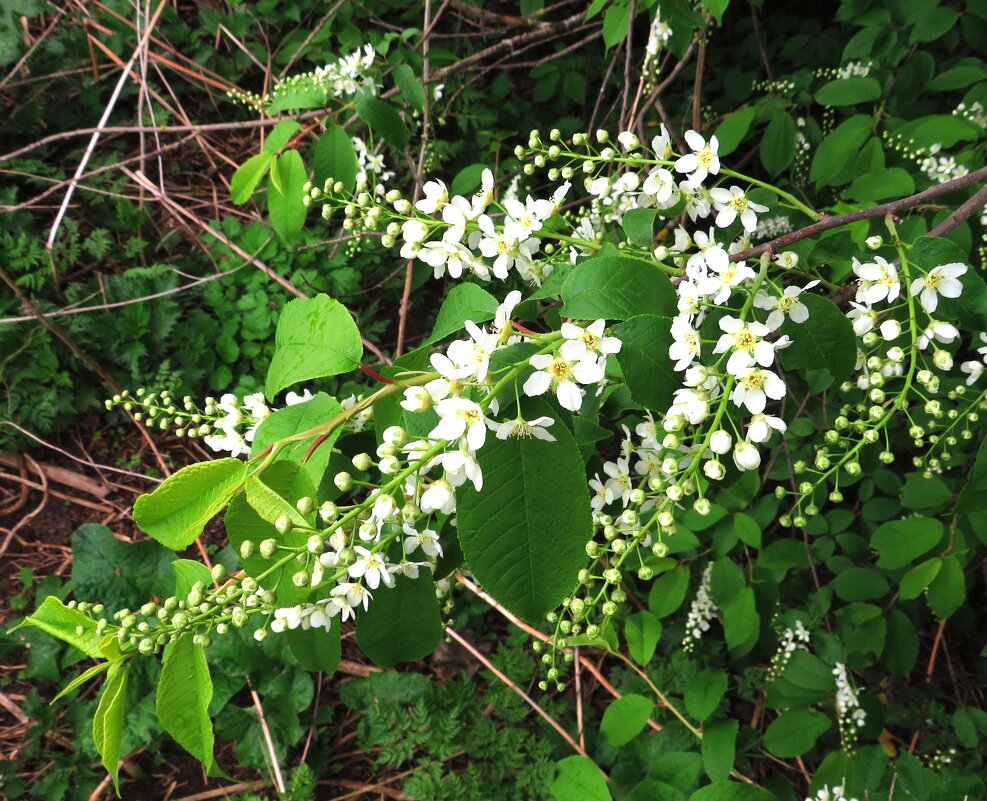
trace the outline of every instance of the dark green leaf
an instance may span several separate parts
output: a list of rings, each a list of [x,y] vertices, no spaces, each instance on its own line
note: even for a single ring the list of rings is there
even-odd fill
[[[686,685],[684,695],[684,699],[686,710],[690,716],[701,722],[706,720],[717,708],[727,689],[728,677],[724,671],[714,668],[707,668],[690,679]]]
[[[354,192],[359,167],[356,153],[349,135],[341,126],[331,124],[315,144],[312,155],[313,165],[313,184],[321,189],[330,178],[334,182],[341,182],[347,192]]]
[[[736,740],[739,727],[738,721],[734,719],[716,721],[706,725],[703,730],[702,751],[703,765],[706,773],[712,781],[717,782],[727,779],[733,767],[736,755]]]
[[[963,569],[958,559],[953,555],[948,555],[942,561],[942,566],[935,578],[928,587],[927,598],[930,607],[935,615],[941,620],[945,620],[961,608],[966,598],[966,589]]]
[[[612,333],[621,340],[622,346],[617,358],[622,370],[627,388],[636,402],[649,409],[660,411],[666,410],[670,404],[676,389],[681,386],[681,381],[668,354],[672,341],[670,317],[650,315],[638,315],[614,327]]]
[[[624,632],[629,651],[633,659],[641,665],[645,665],[649,663],[654,654],[662,632],[662,624],[652,613],[643,610],[629,616],[626,621]]]
[[[441,639],[443,630],[435,587],[428,570],[423,570],[417,580],[397,575],[394,588],[381,586],[373,592],[373,601],[368,610],[357,617],[357,642],[367,655],[376,663],[384,667],[391,667],[400,662],[411,662],[420,659],[435,650]]]
[[[297,629],[287,630],[283,634],[293,654],[303,669],[312,672],[324,672],[328,676],[335,672],[341,660],[340,625],[334,624],[329,632],[322,628]]]
[[[422,83],[408,64],[399,64],[394,70],[393,75],[395,83],[405,100],[419,113],[424,112],[425,96],[425,91]]]
[[[753,106],[748,106],[729,114],[717,128],[715,134],[718,140],[718,155],[725,156],[733,153],[746,137],[755,116],[756,110]]]
[[[364,94],[357,97],[356,104],[357,113],[376,135],[381,137],[398,150],[402,150],[407,147],[409,139],[409,133],[398,111],[389,103],[376,97]]]
[[[809,311],[809,318],[804,324],[797,324],[787,317],[781,328],[781,334],[791,336],[792,344],[782,351],[782,361],[786,369],[828,369],[837,383],[846,380],[851,374],[856,362],[857,345],[852,325],[843,312],[832,302],[817,295],[802,293],[799,297]]]
[[[447,295],[440,309],[431,335],[422,344],[429,345],[462,330],[467,319],[478,325],[494,318],[498,303],[497,299],[487,291],[474,284],[462,283],[452,288]]]
[[[815,94],[815,101],[821,105],[830,106],[842,106],[874,101],[881,97],[881,85],[874,77],[848,77],[830,81],[821,87]]]
[[[791,164],[795,156],[795,152],[797,136],[797,125],[791,114],[782,111],[772,117],[765,130],[760,146],[760,158],[763,165],[772,176],[777,176]]]
[[[601,722],[600,732],[603,739],[612,745],[621,746],[629,742],[644,730],[654,708],[653,701],[643,696],[630,693],[614,701],[607,707]]]
[[[613,801],[603,774],[591,759],[581,756],[571,756],[559,761],[556,766],[557,772],[549,787],[551,793],[555,801]]]
[[[764,735],[764,746],[777,756],[784,758],[792,758],[803,755],[812,748],[819,737],[830,728],[831,722],[827,716],[813,709],[788,710],[769,725]]]
[[[905,566],[934,547],[941,541],[943,534],[943,524],[935,519],[920,517],[913,517],[887,522],[880,526],[872,537],[871,546],[879,552],[878,566],[887,569],[897,569]]]
[[[637,315],[654,315],[673,316],[676,312],[676,294],[668,278],[657,267],[642,261],[623,256],[595,256],[581,262],[569,273],[562,287],[563,314],[581,320],[604,318],[614,320],[626,320]]]

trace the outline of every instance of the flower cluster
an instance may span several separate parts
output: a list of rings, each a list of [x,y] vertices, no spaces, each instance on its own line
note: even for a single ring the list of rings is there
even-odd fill
[[[845,751],[850,751],[856,739],[856,731],[865,725],[867,716],[865,711],[861,708],[859,700],[859,691],[851,686],[846,667],[842,662],[836,662],[832,671],[836,686],[836,697],[835,701],[842,743]]]
[[[796,620],[794,626],[783,630],[779,647],[772,659],[767,675],[767,682],[775,681],[782,676],[796,650],[803,650],[807,651],[811,638],[810,632],[804,625],[801,620]]]

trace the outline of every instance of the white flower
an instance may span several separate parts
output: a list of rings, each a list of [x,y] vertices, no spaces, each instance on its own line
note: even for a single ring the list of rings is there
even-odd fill
[[[731,395],[731,400],[738,406],[745,406],[751,414],[756,414],[763,412],[768,398],[775,400],[781,400],[786,395],[786,385],[773,371],[761,369],[755,366],[747,369],[738,375],[736,384]]]
[[[850,301],[851,311],[847,313],[847,317],[851,320],[854,333],[860,338],[873,329],[878,315],[868,306]]]
[[[920,302],[924,310],[930,314],[935,311],[938,305],[938,297],[954,298],[959,297],[962,292],[962,284],[957,278],[967,272],[967,266],[960,263],[951,263],[933,268],[928,274],[914,280],[910,287],[910,294],[915,295],[920,295]]]
[[[715,236],[715,229],[710,229],[708,233],[701,231],[696,231],[693,236],[694,242],[698,252],[689,258],[688,266],[696,276],[702,274],[700,268],[704,265],[708,268],[721,272],[729,268],[729,256],[723,245],[717,242]]]
[[[353,548],[359,556],[355,562],[349,566],[347,571],[350,577],[363,579],[371,590],[375,589],[382,583],[386,586],[390,587],[394,585],[394,579],[390,574],[385,563],[379,554],[358,545]]]
[[[669,415],[673,416],[682,415],[691,425],[699,425],[709,416],[709,409],[708,396],[704,393],[697,392],[690,388],[681,388],[675,391],[673,403],[669,410]]]
[[[510,325],[514,308],[519,304],[522,298],[522,293],[517,290],[512,290],[505,298],[503,302],[496,308],[493,324],[493,329],[498,335],[500,341],[502,342],[506,340],[510,332]]]
[[[523,241],[542,228],[542,218],[536,201],[529,195],[523,205],[519,200],[507,198],[502,201],[508,216],[504,225],[504,231],[509,240],[515,242]]]
[[[483,256],[494,260],[492,270],[494,276],[502,280],[506,279],[511,268],[518,262],[531,260],[540,248],[541,241],[537,238],[529,238],[519,242],[507,236],[506,232],[498,231],[490,217],[481,214],[477,221],[480,231],[471,234],[470,246],[479,249]]]
[[[439,180],[434,180],[424,183],[423,190],[425,197],[417,201],[415,205],[416,209],[427,214],[434,214],[438,211],[442,210],[449,200],[448,190],[443,182]]]
[[[486,418],[482,408],[476,403],[463,397],[452,397],[441,401],[435,408],[441,420],[430,433],[429,438],[455,441],[464,436],[469,447],[474,450],[481,448],[486,438]]]
[[[459,378],[475,376],[476,380],[482,382],[488,374],[490,356],[496,349],[499,343],[498,335],[487,332],[468,319],[464,324],[471,340],[458,340],[451,343],[447,350],[449,360],[455,365],[470,368],[471,372]]]
[[[740,186],[732,186],[728,189],[720,187],[711,189],[710,196],[718,213],[715,222],[716,226],[722,228],[728,227],[739,216],[745,231],[752,233],[757,229],[757,214],[767,212],[769,208],[749,200]]]
[[[314,397],[312,393],[309,389],[305,389],[300,393],[291,390],[286,394],[285,399],[286,406],[294,406],[309,401]]]
[[[919,349],[925,349],[929,343],[935,341],[946,344],[952,343],[960,335],[955,326],[948,323],[930,319],[926,327],[917,339],[917,345]]]
[[[633,133],[629,131],[624,131],[618,134],[617,138],[622,147],[626,151],[631,151],[639,146],[640,142],[637,136]]]
[[[482,490],[483,482],[482,471],[473,453],[466,448],[441,453],[433,462],[442,465],[444,472],[444,477],[453,488],[463,485],[468,479],[478,492]]]
[[[589,354],[606,356],[620,351],[622,343],[618,338],[604,336],[605,320],[600,319],[584,328],[569,322],[562,323],[561,332],[565,340],[560,349],[560,353],[563,358],[571,362],[579,361]]]
[[[503,440],[513,437],[533,437],[546,441],[553,442],[557,439],[545,429],[556,422],[551,418],[546,416],[540,416],[528,422],[519,416],[513,419],[499,423],[488,420],[488,426],[494,431],[497,438]]]
[[[971,385],[977,382],[984,371],[985,367],[981,361],[971,360],[962,363],[960,367],[961,371],[967,374],[966,385]]]
[[[805,287],[787,286],[781,296],[769,295],[759,292],[755,297],[754,303],[755,307],[766,310],[771,310],[766,322],[767,327],[772,330],[779,328],[784,321],[786,315],[794,322],[800,324],[805,323],[809,316],[809,309],[798,299],[801,293],[818,285],[820,281],[811,281]]]
[[[784,433],[788,427],[781,418],[760,413],[752,416],[748,429],[747,438],[750,442],[759,443],[765,443],[770,437],[772,429]]]
[[[481,174],[481,186],[474,194],[472,202],[472,216],[475,218],[488,208],[493,203],[494,197],[494,193],[493,189],[494,185],[493,172],[488,168],[484,168]]]
[[[853,268],[859,279],[856,297],[857,302],[863,301],[870,305],[883,301],[891,303],[900,295],[900,281],[895,266],[879,256],[874,256],[874,262],[860,263],[855,257],[852,264]]]
[[[786,269],[793,269],[797,266],[799,259],[798,255],[794,252],[790,251],[786,251],[777,255],[776,259],[776,263],[780,266]]]
[[[677,192],[677,187],[675,179],[672,173],[666,169],[661,167],[653,168],[644,180],[642,188],[644,195],[652,199],[654,205],[661,207],[668,203]]]
[[[356,607],[362,605],[365,611],[368,609],[370,600],[372,600],[372,595],[360,582],[340,582],[329,592],[334,599],[340,599],[345,600],[347,605],[350,607],[349,611],[351,616]],[[347,610],[345,606],[340,606],[340,610],[343,614],[341,619],[345,621],[348,618],[346,614]]]
[[[883,321],[879,328],[882,337],[887,341],[892,341],[898,338],[902,332],[901,324],[896,320],[891,319]]]
[[[608,461],[604,463],[604,471],[609,478],[606,483],[606,488],[610,497],[614,499],[619,498],[625,506],[628,504],[633,487],[630,475],[629,463],[627,459],[622,458],[614,462]]]
[[[447,515],[452,514],[456,508],[455,497],[451,483],[444,479],[440,479],[431,483],[421,496],[419,504],[421,509],[424,513],[440,512]]]
[[[428,236],[429,230],[423,223],[416,219],[405,220],[401,228],[404,244],[400,252],[401,257],[407,259],[413,258],[417,255],[421,245]]]
[[[738,376],[756,362],[766,368],[774,362],[775,345],[762,338],[771,332],[766,325],[753,321],[746,323],[738,318],[727,315],[719,320],[719,326],[725,333],[721,335],[714,349],[714,353],[719,354],[733,349],[726,366],[728,374]]]
[[[596,512],[600,512],[603,507],[613,502],[614,498],[612,490],[608,488],[600,479],[598,473],[594,478],[589,480],[588,484],[593,493],[591,497],[591,508]]]
[[[404,543],[404,550],[405,554],[411,554],[416,548],[420,547],[425,554],[431,557],[441,557],[443,553],[437,533],[433,530],[427,528],[419,531],[405,524],[403,530],[406,536]]]
[[[417,258],[432,267],[435,279],[441,278],[447,269],[451,278],[460,278],[465,268],[471,271],[483,280],[489,280],[489,271],[485,264],[477,260],[469,250],[461,243],[442,240],[427,242],[417,253]]]
[[[443,239],[450,243],[459,243],[463,238],[467,224],[472,218],[473,209],[470,203],[464,197],[456,195],[442,209],[442,219],[449,226],[443,234]]]
[[[707,295],[712,295],[712,301],[716,304],[723,304],[728,300],[734,287],[738,286],[747,281],[754,280],[756,273],[744,262],[732,263],[728,261],[723,265],[711,266],[714,274],[700,280],[699,285],[700,292]]]
[[[691,187],[696,188],[711,174],[718,174],[720,167],[720,162],[717,155],[718,141],[715,135],[710,138],[709,143],[696,131],[688,130],[684,135],[687,145],[691,148],[692,152],[676,160],[674,167],[678,173],[690,173],[688,181]]]
[[[736,444],[733,454],[733,459],[738,469],[745,471],[757,469],[762,461],[758,449],[747,441],[741,440]]]
[[[710,449],[713,453],[722,455],[730,451],[732,444],[732,437],[727,431],[720,429],[710,435],[709,445]]]
[[[711,480],[717,481],[722,480],[726,473],[725,468],[720,460],[712,459],[703,463],[703,473]]]
[[[664,124],[662,122],[659,127],[659,134],[652,139],[651,145],[657,159],[666,161],[669,160],[672,154],[672,145],[670,136]]]
[[[604,371],[595,358],[588,354],[583,358],[571,363],[560,355],[538,354],[529,358],[529,364],[537,370],[528,377],[523,386],[524,393],[529,396],[539,396],[553,387],[561,405],[571,411],[577,411],[581,408],[584,391],[577,384],[594,384],[604,379]]]

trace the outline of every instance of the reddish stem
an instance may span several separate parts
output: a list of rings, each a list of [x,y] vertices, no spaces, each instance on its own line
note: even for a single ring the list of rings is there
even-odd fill
[[[395,380],[382,375],[367,365],[361,364],[359,369],[366,374],[384,384],[394,384]]]

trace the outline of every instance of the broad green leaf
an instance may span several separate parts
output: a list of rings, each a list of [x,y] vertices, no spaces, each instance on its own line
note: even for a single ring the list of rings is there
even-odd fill
[[[910,173],[899,167],[891,168],[874,170],[856,178],[846,191],[846,195],[853,200],[872,203],[905,197],[915,193],[915,183]]]
[[[960,494],[955,507],[957,513],[966,514],[980,511],[987,507],[987,437],[981,441],[972,469],[968,473],[968,479]]]
[[[726,643],[730,651],[732,657],[736,658],[749,652],[756,644],[760,629],[760,619],[756,610],[754,591],[749,587],[743,587],[722,610],[723,625]]]
[[[842,106],[875,101],[881,96],[881,85],[874,77],[848,77],[830,81],[824,85],[816,92],[815,97],[816,102],[825,106]]]
[[[729,114],[717,128],[715,134],[718,140],[718,155],[725,156],[733,153],[743,141],[747,134],[755,116],[756,109],[752,106],[747,106]]]
[[[942,567],[942,560],[938,557],[934,557],[918,564],[901,578],[899,596],[904,600],[911,600],[921,595],[938,574]]]
[[[717,708],[727,689],[728,677],[724,671],[714,668],[708,668],[694,676],[687,682],[684,693],[684,699],[686,710],[692,717],[701,722],[706,720]]]
[[[308,179],[307,172],[298,151],[288,150],[276,158],[272,171],[267,193],[268,209],[273,227],[283,240],[290,241],[299,234],[304,224],[308,208],[303,201],[303,188]]]
[[[247,477],[245,484],[245,491],[247,502],[262,520],[273,525],[280,519],[287,517],[294,526],[308,527],[311,523],[298,510],[295,505],[283,497],[261,480],[257,475]]]
[[[457,489],[458,536],[469,568],[486,590],[511,611],[528,620],[536,620],[557,606],[572,589],[577,572],[586,563],[585,544],[593,532],[586,477],[580,450],[564,425],[556,424],[551,428],[557,442],[547,442],[534,438],[491,439],[477,455],[484,479],[483,492],[478,492],[468,483]]]
[[[880,571],[857,566],[853,566],[842,571],[833,581],[832,585],[838,597],[847,602],[874,600],[884,597],[890,589],[887,580]]]
[[[663,411],[669,407],[675,391],[681,386],[681,379],[668,355],[672,340],[670,318],[656,315],[639,315],[613,327],[612,333],[622,341],[622,347],[616,357],[624,376],[625,383],[634,401],[649,409]]]
[[[650,249],[654,242],[654,222],[657,216],[657,210],[649,208],[634,208],[626,211],[620,223],[630,243]]]
[[[107,670],[115,664],[114,662],[107,660],[98,663],[77,676],[60,690],[51,702],[53,704],[76,689]]]
[[[886,569],[896,569],[904,567],[933,548],[941,541],[944,529],[942,523],[935,519],[920,517],[914,517],[901,520],[890,521],[880,526],[871,538],[871,546],[879,552],[878,567]]]
[[[813,747],[818,738],[831,727],[831,720],[823,713],[809,709],[800,709],[785,712],[768,726],[763,738],[765,747],[778,757],[791,758],[803,755]]]
[[[956,25],[958,18],[958,13],[955,9],[942,7],[937,4],[927,3],[911,30],[909,37],[909,45],[934,41],[942,37]]]
[[[625,623],[624,633],[629,652],[634,660],[641,665],[647,665],[652,659],[662,632],[662,625],[656,616],[645,610],[629,615]]]
[[[736,740],[740,722],[734,719],[727,719],[708,724],[703,729],[702,749],[703,767],[708,777],[715,782],[725,780],[730,775],[736,756]]]
[[[450,184],[449,191],[450,195],[466,195],[477,189],[481,186],[483,172],[488,166],[482,163],[475,163],[466,166],[457,173]]]
[[[467,319],[478,325],[494,318],[498,303],[497,299],[487,291],[474,284],[462,282],[451,289],[444,300],[440,309],[431,335],[424,341],[423,345],[429,345],[462,330]]]
[[[736,513],[733,517],[733,526],[740,540],[752,548],[761,549],[762,533],[760,525],[750,516],[744,513]]]
[[[844,176],[849,172],[858,153],[871,134],[873,121],[869,115],[856,115],[843,122],[821,142],[815,153],[810,170],[810,179],[818,186],[831,186],[847,182],[853,175]]]
[[[141,530],[172,550],[182,550],[190,545],[214,516],[224,508],[240,487],[246,475],[246,463],[234,458],[224,458],[186,466],[168,478],[151,493],[139,496],[134,506],[134,521]]]
[[[601,318],[613,320],[626,320],[637,315],[661,315],[669,317],[676,314],[676,295],[670,281],[656,266],[630,257],[605,255],[592,257],[581,262],[569,273],[562,287],[563,315],[582,320]]]
[[[888,667],[893,674],[900,677],[907,676],[913,669],[917,660],[919,651],[919,640],[915,627],[907,615],[899,609],[895,608],[888,613],[887,620],[887,634],[884,652],[884,658]]]
[[[688,566],[681,565],[662,575],[653,582],[648,599],[648,604],[651,611],[658,618],[666,617],[679,609],[683,602],[688,589],[690,572]]]
[[[93,720],[93,740],[104,767],[111,776],[118,797],[119,787],[118,777],[121,745],[126,711],[126,689],[130,663],[123,662],[112,665],[101,691],[97,708]]]
[[[321,391],[307,401],[280,409],[265,419],[256,430],[250,456],[255,457],[273,442],[311,429],[332,419],[343,412],[343,407],[333,398]],[[332,431],[304,463],[303,459],[316,440],[315,436],[287,444],[277,454],[273,462],[290,461],[302,463],[302,467],[308,474],[317,487],[327,467],[333,447],[342,431],[341,426]]]
[[[612,797],[601,769],[590,759],[579,755],[568,757],[559,761],[556,766],[557,772],[549,787],[551,793],[555,801],[612,801]]]
[[[398,111],[389,103],[371,95],[361,94],[356,98],[356,110],[361,119],[368,125],[375,135],[381,137],[398,150],[402,150],[407,147],[409,139],[409,133]]]
[[[842,382],[850,376],[855,365],[857,352],[856,339],[851,323],[835,304],[820,296],[802,292],[798,299],[809,309],[809,319],[800,325],[787,317],[781,328],[781,334],[791,337],[792,344],[782,351],[782,361],[786,369],[810,369],[827,368],[837,382]]]
[[[613,3],[606,11],[604,15],[602,32],[606,50],[608,50],[623,40],[627,35],[629,27],[630,17],[629,5],[625,3]]]
[[[375,663],[384,667],[392,667],[398,663],[416,661],[431,653],[440,643],[443,632],[438,601],[429,571],[423,570],[417,580],[397,575],[394,588],[382,586],[373,591],[373,600],[368,611],[357,615],[356,635],[358,644]]]
[[[668,783],[654,780],[649,778],[639,781],[624,798],[624,801],[685,801],[685,797],[682,791]]]
[[[304,545],[308,538],[308,531],[293,529],[285,534],[278,533],[273,524],[265,520],[248,504],[246,494],[240,494],[232,501],[224,518],[224,523],[231,546],[238,552],[244,541],[251,540],[255,547],[254,555],[241,559],[242,566],[248,575],[257,579],[264,588],[277,591],[279,605],[288,606],[304,602],[309,597],[309,587],[295,587],[291,578],[301,567],[293,560],[283,567],[271,572],[272,562],[262,558],[256,551],[256,546],[265,539],[273,538],[283,545],[296,548]],[[315,495],[315,488],[307,473],[294,462],[276,462],[259,475],[258,479],[292,505],[302,496],[311,497]]]
[[[912,472],[905,475],[905,482],[900,491],[902,506],[909,509],[935,509],[945,504],[952,497],[952,492],[942,479],[934,475],[927,477],[918,472]]]
[[[941,92],[964,88],[987,78],[987,69],[982,62],[954,67],[944,71],[938,75],[924,87],[928,92]]]
[[[777,176],[789,166],[794,159],[798,129],[794,118],[787,112],[782,111],[777,113],[772,117],[765,130],[760,146],[760,159],[762,164],[772,176]]]
[[[275,338],[275,353],[267,375],[265,392],[271,400],[281,390],[297,382],[339,374],[357,369],[363,352],[362,341],[356,325],[346,308],[337,301],[325,295],[318,295],[309,299],[295,299],[284,306],[278,321]]]
[[[609,704],[604,714],[600,726],[600,733],[602,738],[611,745],[622,746],[629,742],[644,730],[650,718],[654,708],[653,701],[643,696],[635,694],[627,694]]]
[[[301,124],[295,120],[291,119],[287,119],[280,122],[272,129],[265,139],[262,150],[263,153],[274,155],[286,146],[297,133],[302,130]]]
[[[91,658],[98,659],[104,657],[99,645],[100,636],[97,632],[96,622],[78,610],[67,607],[55,596],[49,595],[33,614],[22,620],[15,629],[24,626],[33,626],[75,647]]]
[[[239,205],[247,202],[253,194],[257,186],[269,170],[273,159],[271,154],[265,152],[254,155],[238,168],[232,176],[230,184],[231,197],[234,204]]]
[[[965,579],[962,566],[956,556],[948,555],[942,561],[942,566],[935,578],[928,587],[927,598],[930,607],[938,619],[943,620],[948,618],[961,608],[966,598],[966,592]]]
[[[321,189],[330,178],[334,182],[341,182],[347,192],[354,192],[359,167],[356,153],[350,137],[341,126],[330,124],[314,146],[312,155],[313,167],[313,184]]]
[[[274,115],[291,110],[303,110],[323,108],[331,102],[328,94],[325,89],[306,83],[293,84],[289,82],[278,87],[275,98],[266,109],[267,114]]]
[[[420,113],[424,112],[425,96],[425,91],[422,83],[408,64],[400,64],[394,69],[393,76],[395,83],[404,98],[414,109]]]
[[[730,3],[730,0],[702,0],[702,6],[709,10],[719,24],[722,20],[723,16]]]
[[[174,594],[177,598],[181,599],[188,595],[195,583],[201,581],[207,586],[212,583],[212,576],[210,570],[205,564],[193,560],[179,559],[172,562],[172,567],[175,573],[176,580]]]
[[[287,630],[283,634],[291,651],[303,669],[312,672],[323,672],[331,676],[338,667],[341,659],[340,625],[334,622],[329,632],[322,628],[316,628]]]
[[[165,648],[156,694],[155,706],[158,718],[168,733],[188,752],[206,766],[207,772],[214,771],[214,739],[212,723],[208,714],[208,707],[214,690],[203,648],[193,643],[193,634],[185,633]]]
[[[698,790],[689,797],[689,801],[778,801],[777,797],[772,793],[756,785],[750,784],[744,784],[728,781],[717,781]]]

